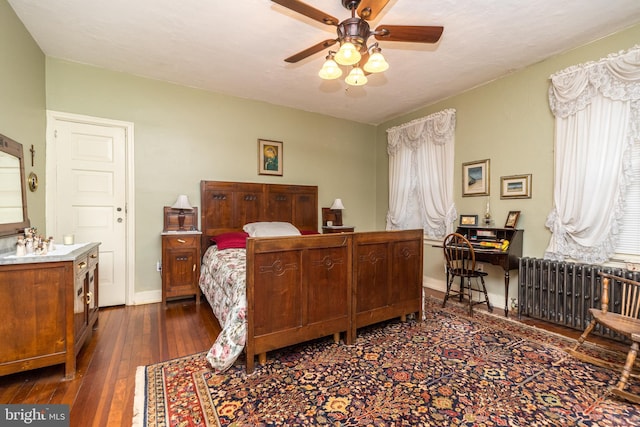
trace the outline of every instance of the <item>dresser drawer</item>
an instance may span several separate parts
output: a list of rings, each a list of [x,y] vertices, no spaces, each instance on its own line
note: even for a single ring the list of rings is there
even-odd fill
[[[99,257],[99,250],[97,247],[93,249],[87,254],[88,267],[89,269],[96,265],[98,263]]]
[[[89,262],[87,254],[85,254],[75,259],[74,263],[74,273],[76,277],[80,276],[84,276],[88,270],[89,266]]]

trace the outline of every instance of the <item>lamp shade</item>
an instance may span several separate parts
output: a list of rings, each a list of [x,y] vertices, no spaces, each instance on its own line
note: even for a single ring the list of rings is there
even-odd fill
[[[336,79],[342,75],[342,71],[339,67],[337,63],[332,59],[332,56],[328,56],[322,68],[319,72],[319,76],[323,79],[327,80]]]
[[[338,199],[335,199],[331,207],[331,209],[338,210],[344,210],[345,208],[340,198],[336,198]]]
[[[187,196],[185,195],[179,195],[176,201],[172,207],[173,209],[188,210],[192,210],[193,208],[190,204]]]
[[[345,42],[340,48],[334,58],[337,63],[343,65],[352,65],[357,63],[361,60],[361,55],[355,45],[350,42]]]
[[[388,64],[383,56],[380,52],[380,49],[377,49],[369,58],[368,62],[364,66],[364,70],[371,73],[376,73],[385,71],[389,68],[389,64]]]
[[[368,80],[361,68],[355,66],[349,74],[345,79],[346,83],[353,86],[361,86],[366,84]]]

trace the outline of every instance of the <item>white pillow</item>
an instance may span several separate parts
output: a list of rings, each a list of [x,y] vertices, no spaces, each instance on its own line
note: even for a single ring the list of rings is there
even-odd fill
[[[244,225],[243,230],[251,237],[287,236],[301,235],[300,231],[293,225],[287,222],[255,222]]]

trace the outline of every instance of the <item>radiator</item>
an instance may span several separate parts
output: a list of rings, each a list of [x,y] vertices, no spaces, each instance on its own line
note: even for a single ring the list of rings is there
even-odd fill
[[[519,316],[526,316],[582,331],[590,321],[589,307],[601,307],[601,277],[597,274],[601,271],[614,275],[640,281],[640,273],[618,268],[604,267],[600,265],[595,265],[522,257],[519,262],[518,310]],[[620,312],[621,298],[620,283],[612,281],[610,285],[611,293],[608,309],[612,312]],[[598,325],[593,333],[622,341],[624,337],[608,329]]]

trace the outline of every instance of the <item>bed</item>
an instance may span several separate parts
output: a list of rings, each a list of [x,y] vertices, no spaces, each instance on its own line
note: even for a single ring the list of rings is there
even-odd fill
[[[246,371],[250,374],[254,370],[256,354],[264,362],[268,351],[326,336],[352,344],[359,327],[415,313],[422,318],[422,230],[329,234],[318,234],[317,186],[211,181],[201,181],[202,266],[199,286],[219,321],[222,330],[207,356],[211,366],[220,371],[227,369],[244,350],[246,354]],[[243,226],[258,222],[291,223],[302,235],[244,238],[245,246],[219,243],[221,236],[242,239]]]

